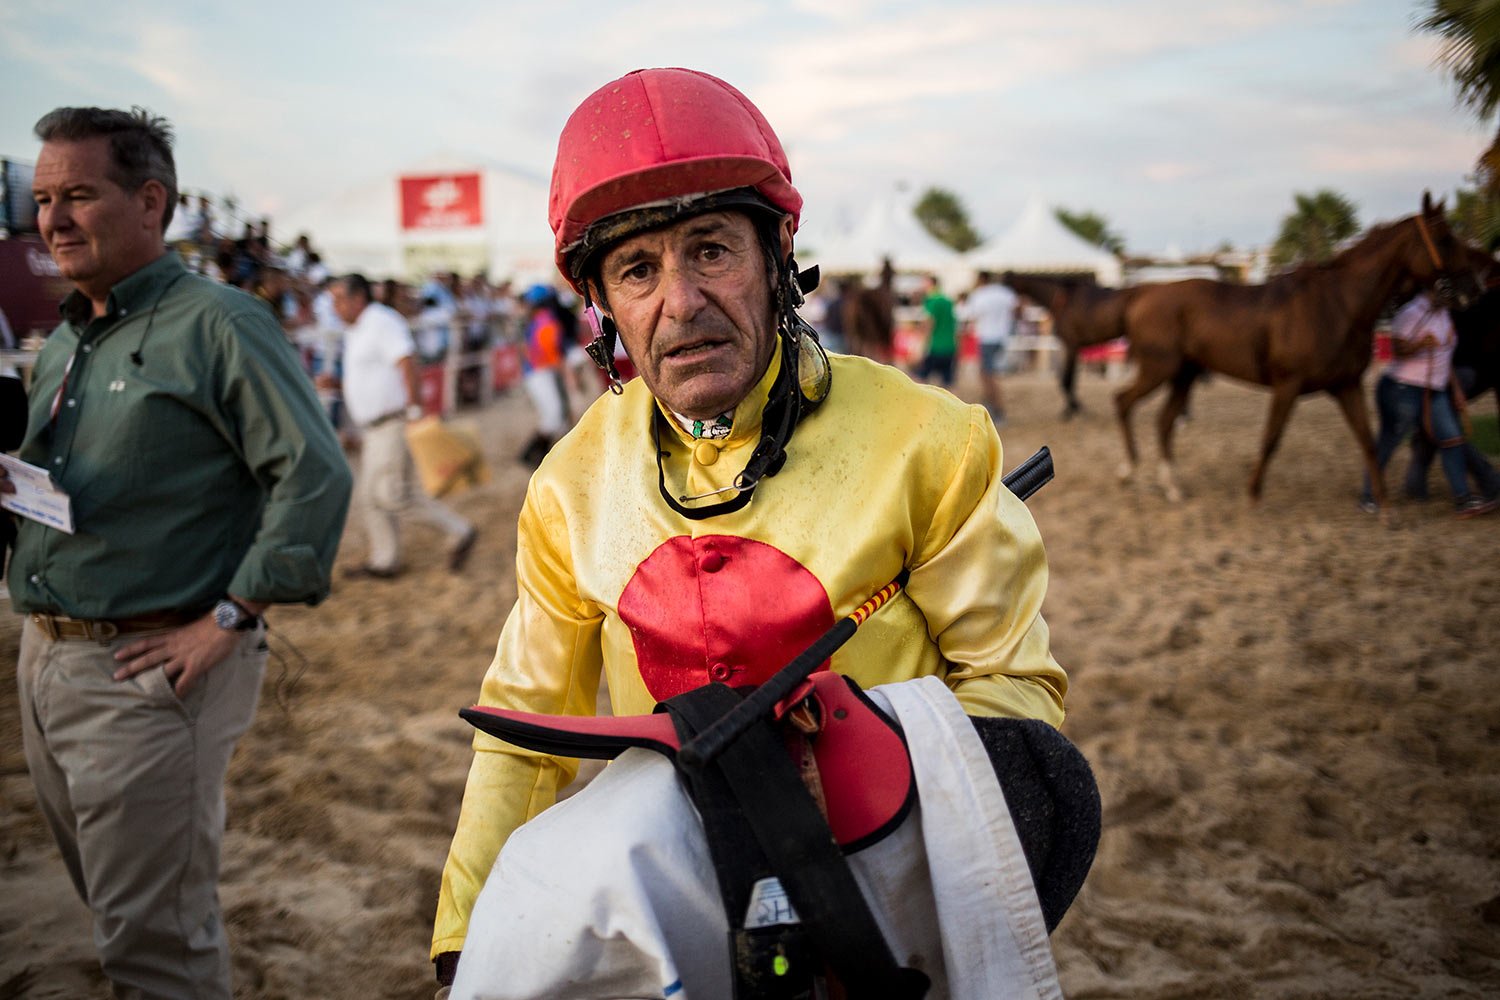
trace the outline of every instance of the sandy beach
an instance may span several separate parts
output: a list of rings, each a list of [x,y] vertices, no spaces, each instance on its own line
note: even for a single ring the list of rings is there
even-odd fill
[[[1310,396],[1295,411],[1258,507],[1244,496],[1269,397],[1220,378],[1201,386],[1177,443],[1184,502],[1169,505],[1146,477],[1122,486],[1114,476],[1122,451],[1109,398],[1118,385],[1090,372],[1079,381],[1086,414],[1064,423],[1056,385],[1038,374],[1009,381],[1011,424],[1002,430],[1008,468],[1045,443],[1054,450],[1058,478],[1031,502],[1052,562],[1045,616],[1072,683],[1065,732],[1092,761],[1105,803],[1105,833],[1089,882],[1052,941],[1070,998],[1484,997],[1500,995],[1500,516],[1456,522],[1435,469],[1429,504],[1395,503],[1391,525],[1356,510],[1359,462],[1333,402]],[[273,610],[270,663],[258,716],[231,765],[222,891],[240,997],[427,998],[433,991],[427,947],[439,876],[467,772],[470,730],[455,713],[473,699],[514,593],[515,520],[528,474],[513,458],[531,431],[530,408],[517,391],[472,416],[496,470],[491,484],[453,500],[483,531],[466,572],[450,576],[437,538],[414,528],[405,540],[409,572],[396,581],[340,581],[324,606]],[[36,808],[21,752],[15,687],[3,683],[0,699],[0,998],[74,998],[106,995],[90,944],[88,913],[74,894]],[[0,613],[0,663],[15,662],[21,621]],[[1137,411],[1137,432],[1152,456],[1156,398]],[[339,565],[360,563],[364,539],[351,529]],[[963,372],[959,395],[977,399],[976,375]]]

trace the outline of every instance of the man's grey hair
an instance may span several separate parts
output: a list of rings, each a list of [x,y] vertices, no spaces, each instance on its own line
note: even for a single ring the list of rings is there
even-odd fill
[[[45,115],[35,124],[35,134],[43,142],[74,142],[100,137],[108,137],[111,156],[110,179],[128,193],[134,194],[148,181],[155,180],[162,184],[167,193],[161,225],[164,233],[171,220],[179,197],[172,149],[173,137],[172,126],[168,120],[138,106],[128,111],[93,107],[81,108],[58,108]]]

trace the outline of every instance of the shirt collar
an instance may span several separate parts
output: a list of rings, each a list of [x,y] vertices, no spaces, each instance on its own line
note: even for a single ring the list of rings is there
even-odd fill
[[[170,249],[150,263],[117,282],[111,289],[107,299],[105,316],[129,315],[154,305],[157,297],[167,284],[186,271],[179,255]],[[62,317],[80,330],[88,325],[92,317],[92,302],[75,288],[60,304],[59,311]]]
[[[757,383],[733,410],[731,431],[728,437],[719,440],[726,446],[759,440],[761,417],[768,401],[771,388],[780,370],[782,353],[779,333],[772,351],[770,362]],[[695,439],[673,411],[658,399],[654,402],[670,427],[682,441],[690,443]]]

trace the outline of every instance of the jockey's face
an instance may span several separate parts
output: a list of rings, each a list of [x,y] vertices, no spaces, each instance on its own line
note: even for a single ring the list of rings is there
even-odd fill
[[[618,328],[624,347],[652,393],[672,410],[692,419],[708,419],[733,409],[752,389],[768,367],[777,334],[771,280],[754,223],[741,212],[723,211],[694,216],[667,227],[628,238],[606,252],[599,272],[603,303]],[[791,219],[785,218],[781,230],[783,254],[791,251]]]

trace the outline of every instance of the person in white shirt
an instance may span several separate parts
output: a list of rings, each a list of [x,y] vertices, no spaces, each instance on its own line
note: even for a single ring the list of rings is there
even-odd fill
[[[405,438],[405,422],[422,417],[414,341],[405,319],[395,310],[374,301],[369,283],[361,274],[351,274],[335,280],[331,287],[334,310],[348,327],[345,333],[342,376],[343,400],[349,419],[361,433],[361,457],[352,502],[364,523],[370,545],[366,563],[348,575],[388,580],[400,574],[398,514],[406,509],[449,536],[448,563],[451,571],[461,570],[478,534],[470,522],[445,505],[413,488],[411,461]],[[320,388],[334,382],[330,375],[319,378]]]
[[[963,305],[962,316],[972,322],[980,352],[982,383],[986,406],[998,427],[1005,419],[1003,395],[1000,378],[1005,366],[1005,355],[1014,330],[1020,306],[1018,297],[1011,289],[998,281],[995,275],[987,271],[980,271],[979,284],[968,296]]]
[[[1375,387],[1380,426],[1376,447],[1377,464],[1382,471],[1401,442],[1420,428],[1437,444],[1444,473],[1454,499],[1456,516],[1463,519],[1500,510],[1500,498],[1483,498],[1469,492],[1463,448],[1465,438],[1450,390],[1452,359],[1458,340],[1447,307],[1425,290],[1400,309],[1392,322],[1391,341],[1394,356]],[[1359,506],[1370,513],[1377,509],[1367,475]]]

